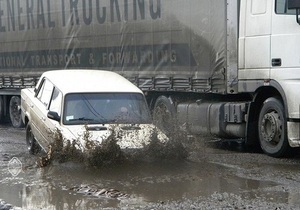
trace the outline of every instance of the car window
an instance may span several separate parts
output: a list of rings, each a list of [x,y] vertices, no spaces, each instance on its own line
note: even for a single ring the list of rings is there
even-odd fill
[[[48,107],[53,90],[53,84],[49,81],[45,79],[43,82],[42,86],[39,91],[37,97],[45,106],[46,107]]]
[[[56,88],[55,87],[53,93],[50,104],[49,111],[53,111],[57,113],[58,113],[59,116],[61,116],[61,111],[62,97],[62,93]]]

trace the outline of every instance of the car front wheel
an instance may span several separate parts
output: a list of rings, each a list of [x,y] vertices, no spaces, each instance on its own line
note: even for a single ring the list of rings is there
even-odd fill
[[[26,140],[27,148],[30,154],[34,154],[38,153],[39,149],[39,147],[32,132],[31,126],[29,122],[26,127]]]

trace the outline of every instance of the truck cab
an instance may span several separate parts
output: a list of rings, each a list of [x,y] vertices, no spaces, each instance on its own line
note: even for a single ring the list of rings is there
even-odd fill
[[[299,124],[299,108],[300,95],[297,93],[300,85],[300,76],[299,72],[300,68],[300,27],[298,19],[299,1],[279,0],[251,0],[249,1],[241,1],[239,40],[238,92],[243,93],[245,92],[254,94],[253,104],[250,109],[249,113],[249,121],[258,123],[258,130],[249,124],[248,130],[248,140],[259,138],[262,147],[265,152],[269,154],[278,155],[282,153],[281,149],[286,148],[288,144],[293,147],[300,147]],[[288,138],[288,143],[279,143],[281,138]],[[260,110],[259,112],[254,110]]]

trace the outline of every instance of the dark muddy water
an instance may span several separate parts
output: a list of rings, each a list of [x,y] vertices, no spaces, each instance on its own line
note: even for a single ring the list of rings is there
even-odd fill
[[[22,172],[17,176],[12,176],[8,170],[5,170],[6,164],[2,165],[0,185],[1,190],[0,197],[15,206],[31,209],[45,208],[54,209],[60,209],[72,207],[90,208],[111,207],[117,208],[128,207],[137,207],[145,205],[148,202],[166,202],[172,200],[180,201],[183,198],[193,198],[199,196],[209,196],[216,192],[220,193],[224,192],[237,194],[242,193],[248,197],[258,196],[259,192],[251,193],[261,188],[275,187],[277,184],[273,182],[252,180],[238,177],[228,173],[228,168],[223,166],[212,164],[206,162],[200,163],[195,163],[187,161],[183,161],[179,163],[170,162],[158,163],[139,163],[114,166],[110,168],[94,169],[72,162],[60,164],[56,163],[45,168],[24,168]],[[114,188],[129,196],[118,198],[111,198],[104,195],[101,196],[85,195],[69,189],[75,186],[82,187],[88,186],[100,188]],[[276,198],[286,203],[287,196],[281,193]],[[274,194],[269,196],[274,198]]]
[[[148,207],[156,203],[163,209],[172,209],[167,203],[174,202],[179,203],[191,200],[184,208],[189,209],[192,202],[196,209],[201,209],[203,201],[213,198],[218,202],[222,202],[226,197],[224,195],[236,195],[241,200],[245,201],[258,199],[265,202],[293,205],[300,205],[299,194],[296,189],[300,186],[297,178],[300,172],[296,167],[300,165],[297,160],[290,162],[287,166],[282,159],[276,164],[269,164],[274,160],[261,154],[249,154],[217,148],[199,149],[193,146],[192,153],[198,157],[179,161],[168,160],[152,162],[142,161],[134,161],[99,168],[89,167],[81,163],[69,162],[61,163],[55,162],[44,168],[38,168],[35,164],[37,157],[27,154],[24,139],[24,130],[16,130],[9,127],[3,127],[0,136],[0,198],[15,207],[25,209],[112,209],[116,208],[123,209],[139,209]],[[77,191],[79,188],[86,189],[90,188],[99,190],[112,188],[118,190],[122,196],[116,197],[104,194],[98,196],[85,194]],[[247,156],[251,157],[243,163],[238,163]],[[261,162],[256,160],[256,156],[261,157]],[[12,162],[13,156],[18,162]]]

